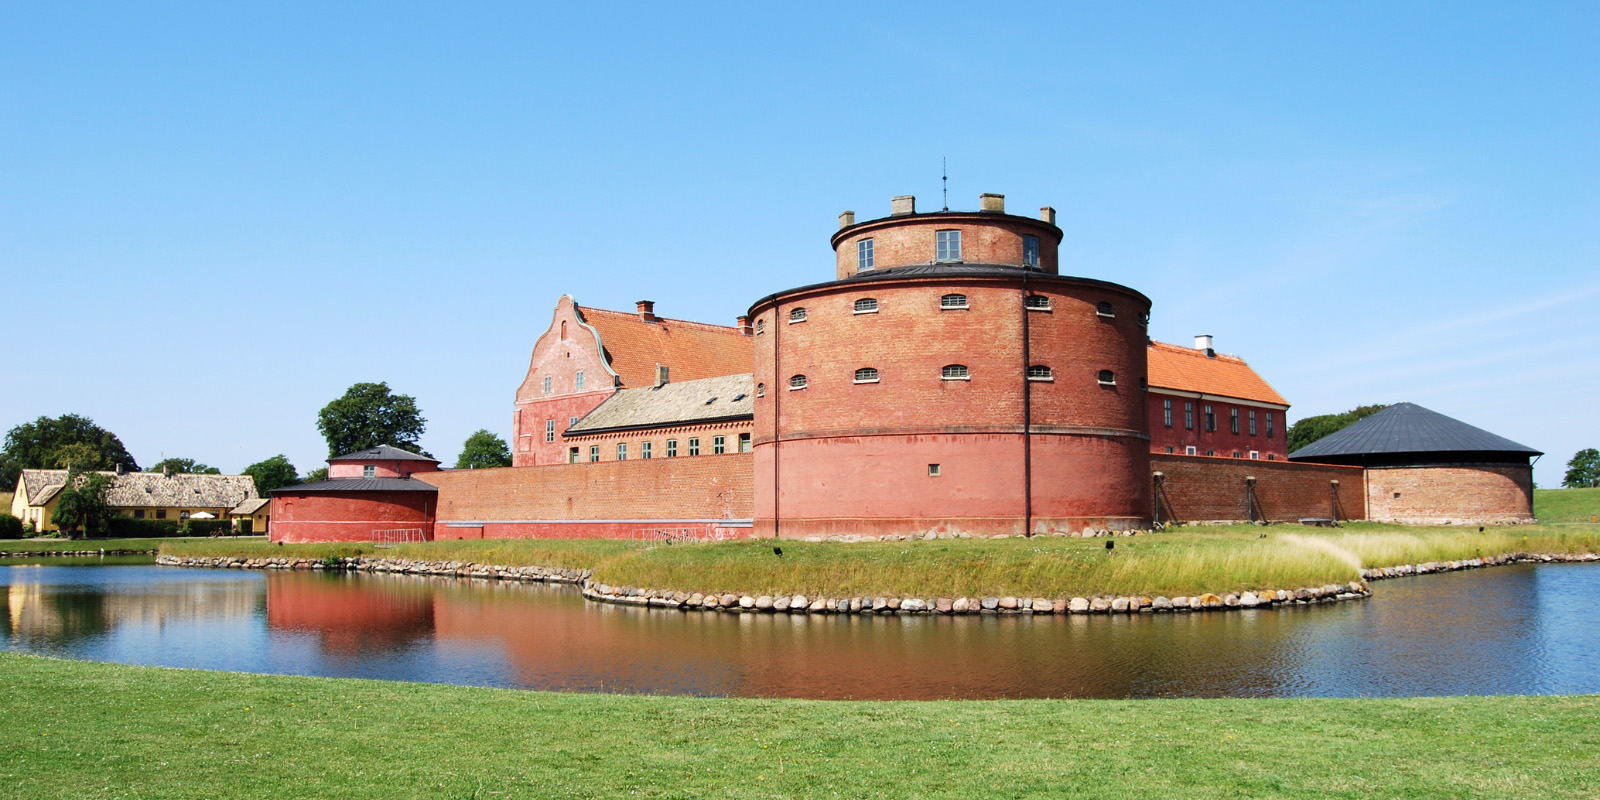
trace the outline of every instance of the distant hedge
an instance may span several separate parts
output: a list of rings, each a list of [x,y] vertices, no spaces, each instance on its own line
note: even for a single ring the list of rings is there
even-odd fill
[[[23,523],[19,518],[8,513],[0,513],[0,539],[23,539],[24,531]]]
[[[202,536],[225,535],[232,533],[232,522],[226,519],[212,520],[197,520],[191,519],[184,522],[179,529],[179,535],[188,536]]]

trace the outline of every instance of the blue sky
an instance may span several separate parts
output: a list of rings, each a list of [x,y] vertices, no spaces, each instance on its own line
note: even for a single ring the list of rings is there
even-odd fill
[[[938,207],[940,158],[949,158],[951,208],[975,208],[979,192],[1003,192],[1016,214],[1055,205],[1063,231],[1062,272],[1122,282],[1153,298],[1152,336],[1180,344],[1213,333],[1219,350],[1244,356],[1293,404],[1290,419],[1407,399],[1545,451],[1535,478],[1554,486],[1573,451],[1600,443],[1600,203],[1600,7],[1593,4],[1216,4],[1196,8],[1123,4],[693,5],[111,4],[9,4],[0,31],[0,253],[10,357],[0,380],[0,427],[73,411],[116,431],[141,463],[183,455],[232,471],[282,451],[304,472],[326,457],[315,412],[355,381],[380,381],[417,398],[429,422],[424,446],[450,462],[475,428],[509,434],[513,394],[559,295],[617,310],[651,298],[663,316],[727,323],[763,294],[832,277],[829,238],[841,210],[882,217],[899,193]]]

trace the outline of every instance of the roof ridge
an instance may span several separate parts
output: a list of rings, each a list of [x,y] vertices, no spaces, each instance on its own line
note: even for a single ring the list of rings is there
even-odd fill
[[[1151,347],[1160,347],[1196,357],[1212,359],[1223,359],[1248,364],[1241,356],[1218,352],[1210,356],[1205,355],[1204,351],[1196,348],[1154,340],[1149,341]]]
[[[721,332],[730,332],[742,336],[744,335],[737,326],[730,326],[711,323],[656,316],[656,322],[668,322],[701,327]],[[626,318],[632,318],[642,324],[652,324],[638,318],[637,312],[618,311],[578,305],[578,309],[585,314],[592,312],[599,312]]]

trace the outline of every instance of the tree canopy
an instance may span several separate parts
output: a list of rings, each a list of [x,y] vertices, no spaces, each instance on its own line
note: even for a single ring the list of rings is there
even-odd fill
[[[420,448],[419,439],[425,429],[425,421],[418,408],[414,397],[392,393],[385,382],[375,383],[358,383],[350,387],[344,395],[323,407],[318,414],[318,427],[328,444],[330,458],[374,446],[389,445],[432,457]]]
[[[86,471],[75,465],[69,472],[65,485],[59,496],[52,518],[55,523],[68,538],[80,531],[87,535],[107,532],[112,513],[106,499],[112,483],[111,477],[94,471]]]
[[[300,483],[295,467],[282,453],[247,466],[242,473],[253,478],[258,496],[265,497],[275,489]]]
[[[1343,413],[1306,417],[1292,424],[1286,434],[1287,450],[1291,453],[1363,419],[1387,408],[1387,403],[1361,406]]]
[[[221,474],[221,470],[204,464],[188,458],[166,458],[152,465],[147,469],[151,472],[158,472],[169,469],[173,474]]]
[[[317,483],[328,479],[329,472],[328,467],[324,466],[306,473],[296,483]]]
[[[512,458],[508,445],[502,438],[486,429],[480,429],[469,436],[464,443],[463,450],[455,464],[455,469],[477,469],[511,466]]]
[[[1600,486],[1600,451],[1595,448],[1587,448],[1577,452],[1567,464],[1567,469],[1562,486],[1569,488],[1592,487]]]
[[[67,414],[57,418],[41,417],[32,422],[14,426],[6,435],[4,449],[0,451],[0,485],[14,486],[24,468],[65,468],[68,464],[86,470],[113,470],[119,465],[129,471],[139,471],[139,466],[116,435],[98,426],[89,418],[73,414]]]

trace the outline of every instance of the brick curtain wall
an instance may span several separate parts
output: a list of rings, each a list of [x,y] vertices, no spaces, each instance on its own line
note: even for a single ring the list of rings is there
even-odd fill
[[[1368,471],[1371,516],[1374,520],[1425,523],[1455,522],[1459,524],[1527,520],[1532,518],[1532,490],[1531,467],[1526,465],[1484,465],[1480,466],[1440,466],[1405,468],[1375,468]]]
[[[1331,480],[1339,480],[1339,519],[1366,519],[1361,467],[1157,454],[1150,455],[1151,470],[1165,475],[1156,497],[1162,522],[1237,521],[1249,520],[1245,477],[1256,477],[1257,517],[1273,521],[1294,521],[1304,517],[1332,517]]]
[[[415,477],[439,487],[437,518],[442,532],[445,523],[454,521],[581,520],[751,519],[753,515],[753,456],[749,452],[719,455],[442,472],[420,474]]]

